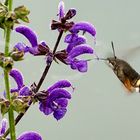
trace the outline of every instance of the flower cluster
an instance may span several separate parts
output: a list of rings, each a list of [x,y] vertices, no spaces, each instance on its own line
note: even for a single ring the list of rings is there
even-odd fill
[[[85,33],[87,32],[94,38],[95,38],[96,32],[95,27],[91,24],[87,22],[79,22],[75,23],[69,20],[76,15],[76,10],[73,8],[68,10],[68,11],[65,15],[64,4],[62,1],[59,3],[58,10],[59,21],[52,20],[51,29],[53,30],[58,29],[59,33],[61,31],[68,31],[71,33],[66,35],[64,42],[68,44],[66,49],[58,51],[54,54],[52,54],[52,52],[48,46],[49,45],[46,45],[45,41],[43,41],[40,43],[38,43],[36,33],[29,28],[30,27],[24,26],[22,25],[15,28],[15,31],[25,36],[29,41],[31,45],[32,46],[28,46],[21,42],[16,44],[14,48],[18,49],[18,51],[22,51],[25,53],[29,52],[30,54],[37,55],[46,55],[46,61],[48,65],[52,60],[54,57],[54,59],[57,58],[58,59],[67,65],[70,65],[72,69],[77,70],[81,72],[87,72],[87,60],[80,60],[76,57],[78,57],[84,54],[93,54],[94,52],[91,46],[87,44],[86,43],[86,37],[85,39],[84,35],[79,35],[79,32],[82,31]]]
[[[58,120],[59,120],[63,117],[64,117],[65,114],[67,110],[66,108],[68,104],[68,99],[71,99],[71,93],[64,89],[65,88],[72,87],[71,83],[68,81],[66,80],[62,80],[57,82],[56,83],[45,91],[41,92],[46,95],[47,95],[47,98],[43,98],[42,100],[41,95],[42,97],[41,93],[39,97],[40,103],[40,111],[42,111],[45,115],[49,115],[49,114],[53,113],[53,116]]]
[[[71,98],[71,95],[74,89],[71,83],[67,80],[60,80],[56,82],[51,86],[43,90],[39,90],[46,76],[53,61],[58,62],[58,60],[71,67],[71,69],[76,70],[80,72],[87,72],[88,68],[88,61],[83,58],[78,58],[85,54],[90,55],[95,54],[93,49],[89,44],[88,46],[87,40],[85,36],[84,37],[85,33],[89,33],[95,39],[96,32],[95,27],[90,23],[82,21],[75,23],[72,19],[77,13],[76,9],[72,8],[65,12],[64,2],[60,1],[58,8],[58,20],[52,20],[51,25],[51,30],[56,30],[59,35],[53,50],[47,45],[46,41],[38,41],[38,37],[36,33],[30,27],[23,25],[18,26],[13,30],[22,35],[29,41],[29,46],[23,42],[19,42],[13,46],[13,50],[5,55],[4,53],[0,53],[0,66],[2,66],[7,73],[13,78],[16,83],[16,87],[9,90],[11,95],[9,100],[4,98],[0,98],[1,112],[3,114],[7,113],[11,108],[15,111],[22,114],[21,117],[28,109],[32,103],[39,103],[39,109],[43,114],[47,116],[51,114],[57,121],[61,119],[66,115],[68,103]],[[31,54],[33,56],[45,56],[46,63],[46,67],[37,85],[34,81],[31,86],[24,85],[24,78],[20,71],[12,67],[15,61],[23,60],[23,56],[27,54]],[[16,140],[42,140],[41,136],[35,132],[26,132],[20,135]],[[16,8],[15,12],[17,16],[17,18],[27,22],[28,18],[29,11],[23,6]],[[6,131],[6,119],[3,119],[1,123],[0,132],[0,140],[3,136]],[[58,49],[58,45],[63,33],[66,33],[63,41],[66,46],[63,50]],[[14,28],[14,22],[11,27]],[[7,89],[4,93],[7,94]],[[13,117],[14,124],[16,124]],[[72,91],[69,90],[72,89]],[[7,97],[7,95],[4,96]]]
[[[32,86],[30,87],[24,85],[23,81],[23,77],[21,73],[16,69],[14,69],[10,71],[10,75],[15,81],[17,85],[17,88],[15,88],[11,89],[11,93],[17,92],[18,94],[18,98],[19,96],[21,100],[21,97],[34,97],[34,99],[38,99],[39,101],[39,107],[40,111],[41,111],[46,115],[48,115],[52,113],[53,112],[54,117],[58,120],[60,120],[65,114],[67,110],[66,108],[68,104],[68,99],[71,99],[71,93],[64,89],[67,88],[72,87],[71,83],[69,81],[65,80],[61,80],[57,82],[46,90],[40,91],[35,94]]]
[[[57,26],[53,23],[52,22],[53,27],[55,26],[57,27],[54,29],[59,29],[57,30],[63,29],[59,27],[63,26],[62,27],[64,28],[65,26],[65,30],[70,32],[70,34],[66,35],[64,42],[68,44],[67,48],[63,50],[56,53],[55,57],[64,63],[71,66],[72,69],[77,70],[81,72],[87,72],[87,60],[80,60],[76,57],[78,57],[83,54],[93,54],[94,51],[93,50],[87,43],[86,45],[86,37],[85,39],[84,35],[79,35],[79,32],[82,31],[83,31],[83,33],[89,32],[87,33],[91,34],[94,38],[96,34],[96,32],[95,27],[91,24],[87,22],[76,22],[78,23],[70,22],[66,22],[77,14],[75,9],[70,9],[65,15],[64,4],[62,1],[59,4],[59,10],[58,14],[59,16],[59,20],[61,20],[61,26],[58,26]],[[68,24],[71,25],[72,25],[69,29],[67,26]],[[67,18],[68,17],[70,18]],[[72,23],[74,24],[71,24]]]

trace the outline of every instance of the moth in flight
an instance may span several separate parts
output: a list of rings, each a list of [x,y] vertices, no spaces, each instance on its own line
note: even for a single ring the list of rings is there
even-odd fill
[[[133,93],[134,92],[140,92],[140,77],[139,73],[138,73],[125,61],[116,57],[115,52],[115,51],[114,47],[113,42],[111,42],[113,51],[114,57],[109,57],[105,59],[103,58],[99,58],[99,60],[107,60],[111,66],[112,69],[120,81],[122,82],[129,92]]]

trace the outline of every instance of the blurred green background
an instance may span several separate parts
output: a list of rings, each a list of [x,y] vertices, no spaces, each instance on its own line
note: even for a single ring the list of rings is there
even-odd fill
[[[49,72],[49,74],[44,83],[41,89],[45,89],[58,80],[63,79],[67,79],[71,81],[76,88],[73,94],[72,99],[69,103],[68,111],[65,117],[61,120],[57,122],[52,116],[46,116],[40,112],[37,105],[33,105],[26,114],[22,120],[17,126],[17,135],[24,131],[31,130],[39,132],[42,136],[44,140],[111,140],[139,140],[140,138],[140,97],[139,93],[136,93],[129,95],[126,90],[110,68],[103,62],[94,60],[89,62],[89,68],[88,72],[84,74],[80,74],[63,65],[63,64],[58,65],[54,63]],[[127,0],[129,1],[121,0],[88,0],[84,1],[78,0],[65,0],[65,6],[67,11],[70,8],[77,8],[77,14],[74,20],[77,21],[88,21],[94,24],[97,30],[96,43],[94,47],[94,40],[88,35],[88,41],[91,46],[93,46],[98,56],[105,57],[112,56],[112,52],[110,43],[113,39],[115,46],[116,54],[117,56],[126,60],[140,73],[139,61],[140,57],[139,55],[140,51],[140,20],[139,16],[140,10],[140,0]],[[38,40],[45,40],[49,46],[54,46],[58,33],[57,31],[50,31],[50,23],[52,19],[57,19],[57,8],[59,0],[19,0],[14,0],[14,7],[24,4],[31,10],[30,18],[30,22],[29,26],[38,33]],[[42,72],[45,67],[45,62],[43,57],[33,57],[29,55],[26,55],[25,60],[20,63],[16,63],[15,67],[21,70],[25,78],[25,84],[30,85],[33,81],[38,82]],[[28,43],[26,39],[22,36],[13,32],[11,43],[11,48],[16,42],[23,41]],[[62,40],[59,47],[66,47]],[[1,44],[3,44],[3,40],[1,38]],[[1,81],[2,87],[4,86]]]

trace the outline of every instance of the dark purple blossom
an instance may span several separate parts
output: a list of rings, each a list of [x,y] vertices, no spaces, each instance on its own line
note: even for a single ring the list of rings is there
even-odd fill
[[[16,26],[15,31],[21,34],[27,38],[31,45],[32,46],[28,46],[23,43],[18,43],[13,47],[19,50],[17,51],[23,51],[24,53],[28,52],[34,55],[46,55],[49,51],[49,49],[46,43],[43,41],[39,43],[38,43],[37,39],[37,35],[36,34],[32,29],[27,26],[23,25],[21,25],[17,27]]]
[[[77,57],[84,54],[93,54],[93,50],[89,45],[85,44],[80,44],[82,45],[78,45],[71,50],[68,54],[67,59],[65,60],[67,64],[71,66],[72,69],[77,70],[81,72],[87,72],[87,60],[79,60]]]
[[[23,81],[23,77],[21,73],[16,69],[12,69],[9,74],[10,74],[10,75],[15,81],[17,85],[17,88],[15,89],[11,89],[11,92],[15,92],[18,91],[24,86]]]
[[[30,95],[30,88],[24,85],[24,82],[23,77],[21,73],[21,72],[16,69],[12,69],[9,74],[10,74],[10,75],[15,81],[17,85],[17,88],[15,88],[11,89],[11,93],[16,92],[18,92],[20,96],[26,96]]]
[[[59,120],[64,117],[64,114],[65,116],[67,110],[66,108],[68,104],[68,99],[71,99],[71,93],[64,89],[65,88],[72,87],[71,83],[69,81],[65,80],[60,80],[62,81],[59,81],[50,87],[49,87],[47,91],[46,92],[45,90],[46,96],[47,94],[46,99],[40,100],[40,101],[39,105],[40,104],[39,108],[41,112],[42,111],[45,115],[49,115],[49,114],[53,113],[54,119],[55,117],[58,121]]]

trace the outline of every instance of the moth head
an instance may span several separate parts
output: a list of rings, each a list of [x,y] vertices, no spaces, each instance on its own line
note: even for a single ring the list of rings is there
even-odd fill
[[[107,59],[110,67],[111,66],[113,68],[116,66],[117,62],[117,61],[116,57],[110,57],[108,58]]]

